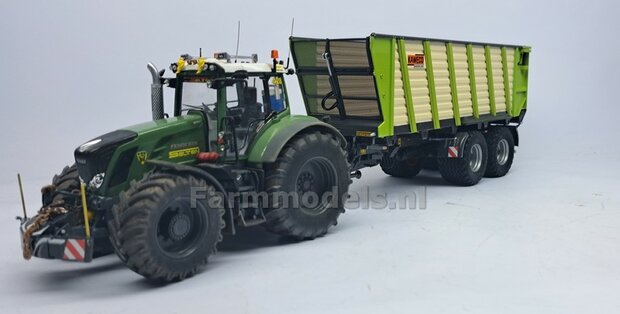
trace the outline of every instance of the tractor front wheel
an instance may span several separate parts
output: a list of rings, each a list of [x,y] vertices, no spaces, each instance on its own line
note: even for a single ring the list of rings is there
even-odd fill
[[[127,192],[123,193],[116,209],[120,227],[116,232],[119,247],[117,253],[129,268],[148,279],[165,282],[178,281],[196,273],[199,267],[206,263],[208,258],[222,237],[224,206],[222,195],[217,195],[216,190],[205,181],[196,177],[159,173],[147,174],[141,181],[134,184]],[[193,198],[192,189],[201,189],[202,192],[195,192],[195,195],[203,195],[207,197]]]

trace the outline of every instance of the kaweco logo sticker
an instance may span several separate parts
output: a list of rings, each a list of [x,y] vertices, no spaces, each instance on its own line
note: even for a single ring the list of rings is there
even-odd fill
[[[136,153],[136,157],[138,161],[139,161],[141,165],[145,165],[144,164],[148,157],[148,153],[145,151],[140,151]]]
[[[412,66],[415,68],[424,68],[424,64],[425,60],[424,54],[409,54],[407,57],[407,62],[408,66]]]
[[[199,153],[199,147],[191,147],[183,149],[175,150],[169,152],[168,157],[170,159],[179,158],[189,156],[194,156]]]

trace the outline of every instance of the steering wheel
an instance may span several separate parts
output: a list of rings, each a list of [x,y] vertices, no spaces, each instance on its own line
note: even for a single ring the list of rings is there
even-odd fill
[[[323,97],[321,103],[321,107],[326,111],[330,111],[337,107],[338,105],[338,100],[335,100],[333,104],[332,105],[328,107],[326,104],[327,100],[335,95],[333,91],[330,91]]]

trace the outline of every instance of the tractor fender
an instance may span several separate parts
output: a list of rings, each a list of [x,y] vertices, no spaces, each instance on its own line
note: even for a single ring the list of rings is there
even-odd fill
[[[338,138],[341,146],[346,147],[347,141],[340,131],[331,125],[309,116],[285,116],[267,126],[267,128],[258,134],[250,147],[248,161],[254,163],[268,163],[275,162],[282,149],[292,138],[299,134],[312,130],[322,130],[334,135]]]
[[[201,168],[159,160],[147,160],[146,163],[154,166],[154,170],[167,171],[175,173],[181,173],[190,174],[203,179],[213,186],[221,194],[224,199],[224,205],[229,221],[232,234],[235,234],[235,230],[233,220],[233,210],[226,190],[216,177]]]

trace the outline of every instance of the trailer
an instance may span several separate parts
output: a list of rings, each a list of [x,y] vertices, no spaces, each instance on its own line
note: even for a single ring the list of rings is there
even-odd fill
[[[530,47],[522,46],[374,34],[364,38],[326,39],[291,37],[290,45],[307,113],[336,127],[348,140],[351,160],[354,170],[380,163],[385,172],[397,176],[410,176],[416,174],[424,163],[437,166],[447,180],[456,184],[469,185],[476,184],[481,176],[472,176],[463,169],[459,169],[460,175],[454,175],[456,165],[472,161],[464,146],[468,137],[475,138],[485,137],[492,151],[475,145],[472,158],[483,159],[473,161],[473,165],[487,162],[485,155],[489,155],[489,167],[477,166],[478,170],[488,168],[487,176],[503,176],[508,170],[513,159],[514,145],[518,145],[517,127],[521,124],[527,108],[527,84]],[[464,157],[466,162],[455,160]]]

